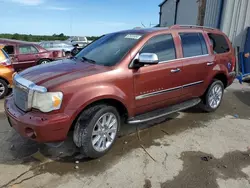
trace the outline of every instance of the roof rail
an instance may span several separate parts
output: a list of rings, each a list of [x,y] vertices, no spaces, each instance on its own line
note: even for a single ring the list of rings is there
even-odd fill
[[[209,27],[205,26],[191,25],[174,25],[170,27],[170,29],[185,28],[195,28],[210,29],[215,30],[216,28]]]

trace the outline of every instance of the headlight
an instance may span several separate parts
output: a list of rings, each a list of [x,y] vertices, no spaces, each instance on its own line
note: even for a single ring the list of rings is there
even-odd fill
[[[37,109],[43,112],[49,112],[51,111],[60,109],[62,103],[63,97],[63,96],[62,92],[48,92],[42,93],[35,91],[33,97],[32,107]]]

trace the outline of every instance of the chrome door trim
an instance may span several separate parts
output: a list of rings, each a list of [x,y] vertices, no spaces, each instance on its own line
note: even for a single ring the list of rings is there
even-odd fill
[[[185,88],[196,85],[203,83],[205,81],[199,81],[195,82],[183,85],[183,88]]]
[[[165,93],[177,90],[182,88],[182,86],[178,86],[178,87],[171,88],[163,90],[158,91],[145,94],[141,95],[135,97],[136,100],[138,100],[151,97]]]
[[[180,86],[176,87],[163,90],[158,91],[145,94],[136,96],[135,99],[135,100],[139,100],[155,96],[169,92],[170,92],[184,88],[185,88],[197,85],[202,83],[205,81],[196,81],[198,82],[194,82]]]
[[[204,55],[200,55],[188,57],[178,58],[165,61],[161,61],[157,64],[161,64],[168,63],[176,61],[187,60],[195,58],[206,57],[210,55],[211,54],[202,54]],[[138,59],[139,53],[137,53],[131,62],[132,62],[136,59]]]

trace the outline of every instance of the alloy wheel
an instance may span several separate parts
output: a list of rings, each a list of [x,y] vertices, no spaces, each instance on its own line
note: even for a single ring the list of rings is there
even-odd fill
[[[112,113],[110,112],[108,113],[106,113],[99,118],[94,126],[92,134],[92,140],[91,138],[93,148],[97,151],[100,152],[102,152],[106,150],[111,146],[115,139],[117,133],[118,123],[117,117]]]
[[[2,96],[5,92],[5,88],[3,84],[1,82],[0,85],[0,96]]]
[[[47,64],[49,62],[45,60],[40,63],[42,64]]]
[[[222,99],[223,91],[223,89],[221,85],[217,84],[215,85],[214,85],[209,94],[208,101],[209,104],[211,108],[216,109],[219,105]]]

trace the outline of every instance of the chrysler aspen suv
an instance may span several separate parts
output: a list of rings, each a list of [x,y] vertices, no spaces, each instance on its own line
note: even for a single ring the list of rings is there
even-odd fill
[[[220,31],[216,29],[196,26],[185,26],[175,25],[168,28],[157,28],[128,30],[104,35],[80,51],[76,56],[66,60],[62,60],[30,68],[14,76],[14,85],[13,94],[6,99],[5,109],[10,125],[22,135],[38,142],[48,143],[61,141],[65,140],[70,129],[74,129],[73,141],[83,154],[91,158],[96,158],[105,154],[114,143],[121,125],[121,119],[125,119],[126,123],[131,124],[143,123],[179,111],[192,107],[199,104],[203,110],[210,112],[214,111],[220,106],[223,96],[224,89],[232,83],[235,77],[235,65],[236,61],[233,48],[228,38]]]

